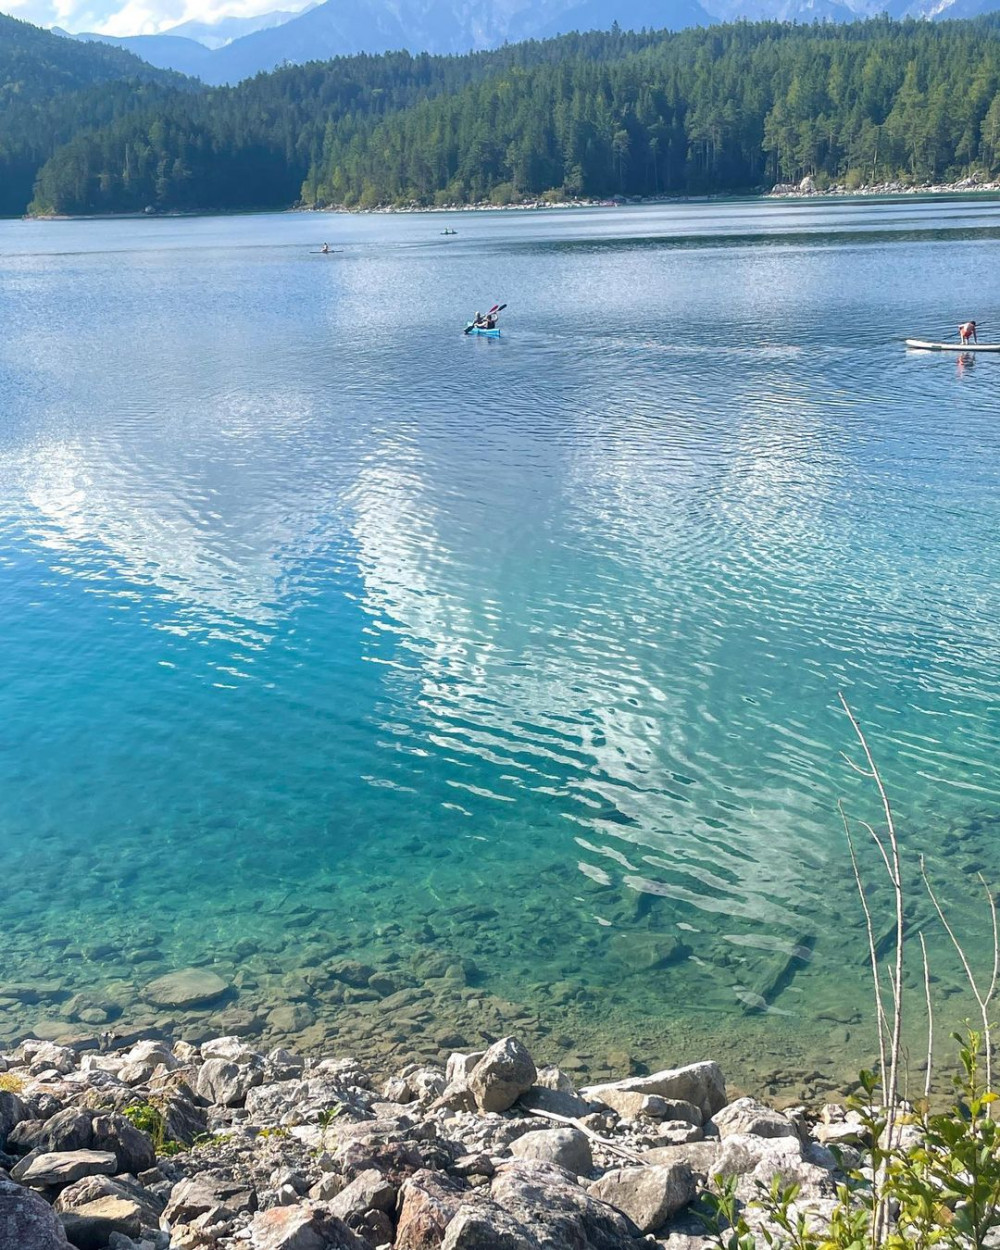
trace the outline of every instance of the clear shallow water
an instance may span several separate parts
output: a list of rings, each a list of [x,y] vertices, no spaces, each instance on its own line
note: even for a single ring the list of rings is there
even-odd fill
[[[1000,340],[1000,204],[998,203],[707,204],[573,212],[350,217],[302,216],[0,224],[0,588],[4,610],[0,696],[0,862],[5,866],[0,1035],[158,1027],[192,1036],[234,1028],[377,1056],[427,1054],[516,1028],[543,1054],[587,1071],[716,1055],[745,1084],[818,1088],[843,1080],[872,1049],[864,932],[836,803],[874,819],[874,798],[840,760],[852,737],[835,697],[843,688],[870,735],[913,857],[924,851],[957,921],[987,958],[976,870],[1000,880],[997,835],[1000,363],[905,353],[902,337],[953,337],[957,321],[976,315],[983,340]],[[170,1011],[143,998],[152,978],[189,964],[213,967],[233,988],[209,1009]],[[943,1010],[964,1018],[957,974],[914,888],[912,924],[927,928]],[[509,301],[500,342],[464,338],[465,317],[497,300]],[[381,1008],[378,995],[415,986],[430,996]],[[325,237],[339,254],[311,255]]]

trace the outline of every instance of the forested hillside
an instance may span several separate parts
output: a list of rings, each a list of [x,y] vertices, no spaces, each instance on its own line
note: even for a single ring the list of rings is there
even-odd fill
[[[283,208],[298,202],[304,178],[321,160],[328,134],[356,131],[443,95],[457,95],[468,85],[568,59],[579,65],[623,55],[655,44],[662,35],[588,35],[513,45],[496,51],[456,57],[411,56],[407,53],[356,56],[264,73],[236,87],[176,96],[168,105],[121,116],[109,124],[85,129],[57,151],[39,172],[32,211],[66,213],[141,211],[149,205],[164,210]]]
[[[901,177],[918,181],[955,177],[973,169],[1000,175],[1000,36],[992,19],[937,24],[876,20],[844,27],[741,23],[673,34],[608,32],[519,45],[465,57],[360,56],[276,71],[232,88],[188,93],[158,89],[142,107],[99,114],[55,152],[39,171],[33,211],[69,213],[158,209],[227,209],[342,204],[503,202],[546,195],[643,195],[748,191],[804,176],[855,182]]]
[[[38,169],[58,147],[77,132],[81,124],[100,126],[129,110],[167,108],[179,90],[192,89],[180,76],[152,68],[130,53],[102,44],[80,44],[0,14],[0,216],[22,213],[30,198]]]
[[[895,22],[877,18],[861,25],[804,27],[762,23],[686,31],[603,63],[564,61],[508,73],[377,121],[344,119],[328,129],[322,154],[303,186],[306,203],[460,202],[490,198],[500,203],[553,190],[573,196],[648,195],[751,190],[808,175],[855,182],[901,177],[917,181],[946,179],[978,166],[992,173],[1000,171],[1000,44],[994,24]]]

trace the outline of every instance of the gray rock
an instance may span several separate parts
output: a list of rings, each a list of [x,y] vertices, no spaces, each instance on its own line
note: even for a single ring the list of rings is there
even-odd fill
[[[342,1081],[333,1076],[320,1075],[299,1081],[293,1080],[254,1087],[246,1095],[245,1107],[253,1123],[264,1126],[276,1124],[299,1124],[314,1120],[322,1113],[339,1104],[349,1107],[358,1106],[356,1098]]]
[[[29,1133],[25,1125],[20,1135],[20,1146],[48,1152],[82,1150],[91,1149],[93,1145],[92,1113],[73,1107],[67,1107],[50,1117],[37,1132]]]
[[[164,1123],[164,1136],[168,1140],[190,1145],[199,1137],[207,1131],[207,1118],[203,1109],[197,1106],[188,1098],[179,1094],[172,1094],[158,1100]]]
[[[59,1218],[43,1199],[29,1190],[0,1177],[0,1245],[6,1250],[64,1250],[69,1246],[65,1232]]]
[[[201,1174],[194,1177],[184,1179],[174,1186],[163,1213],[163,1220],[167,1225],[186,1224],[200,1217],[207,1217],[207,1223],[215,1223],[231,1217],[235,1213],[220,1192],[220,1186],[212,1176]]]
[[[142,997],[151,1004],[163,1007],[187,1008],[208,1005],[222,997],[230,987],[215,973],[203,968],[189,968],[172,972],[149,983],[142,992]]]
[[[333,1215],[348,1222],[351,1216],[361,1216],[370,1210],[394,1211],[398,1192],[397,1186],[386,1180],[385,1176],[376,1169],[367,1169],[361,1173],[327,1204],[327,1210]]]
[[[461,1053],[452,1053],[447,1060],[446,1069],[446,1082],[450,1084],[457,1083],[466,1084],[475,1067],[485,1054],[485,1051],[478,1051],[467,1054]]]
[[[697,1125],[684,1120],[672,1120],[661,1122],[657,1130],[657,1138],[664,1145],[679,1145],[699,1142],[703,1140],[705,1136],[704,1130]]]
[[[125,1237],[137,1238],[141,1231],[141,1209],[137,1203],[118,1197],[102,1197],[62,1215],[61,1219],[68,1238],[78,1250],[104,1250],[113,1234],[117,1233]]]
[[[510,1108],[520,1095],[526,1092],[535,1081],[536,1068],[527,1049],[514,1037],[505,1037],[489,1047],[469,1076],[468,1083],[478,1108],[485,1112],[501,1112]]]
[[[590,1196],[569,1173],[551,1164],[517,1159],[501,1165],[491,1185],[491,1199],[498,1207],[524,1226],[532,1240],[546,1250],[553,1250],[572,1247],[576,1250],[633,1250],[638,1230],[631,1220],[601,1201]]]
[[[576,1095],[576,1087],[572,1078],[565,1071],[554,1065],[545,1065],[536,1071],[535,1085],[548,1089]]]
[[[802,1146],[797,1136],[793,1137],[765,1138],[747,1134],[743,1135],[735,1134],[725,1139],[720,1145],[715,1161],[715,1172],[726,1176],[735,1175],[745,1175],[753,1172],[763,1163],[771,1175],[784,1168],[796,1165],[802,1161]]]
[[[698,1107],[705,1119],[709,1119],[727,1104],[724,1074],[719,1066],[711,1060],[675,1069],[666,1070],[644,1077],[630,1077],[616,1082],[593,1086],[581,1090],[582,1097],[604,1101],[604,1092],[618,1090],[657,1095],[667,1099],[689,1102]]]
[[[112,1177],[101,1175],[84,1178],[65,1187],[52,1204],[57,1212],[69,1212],[103,1198],[114,1198],[133,1202],[140,1207],[142,1221],[146,1226],[156,1227],[165,1206],[165,1199],[149,1188],[126,1177]]]
[[[276,1047],[269,1052],[265,1059],[265,1079],[269,1082],[280,1082],[295,1079],[301,1076],[305,1068],[305,1062],[304,1058],[282,1047]]]
[[[200,1047],[201,1056],[205,1059],[222,1059],[238,1065],[264,1065],[264,1056],[250,1047],[241,1037],[231,1035],[214,1038],[202,1043]]]
[[[720,1147],[718,1141],[712,1140],[680,1145],[670,1145],[651,1149],[643,1153],[642,1158],[648,1164],[669,1167],[677,1163],[682,1163],[689,1167],[699,1185],[703,1186],[718,1173],[717,1160]]]
[[[235,1106],[243,1103],[250,1089],[260,1085],[264,1079],[262,1066],[242,1066],[223,1058],[209,1058],[199,1071],[196,1086],[197,1095],[212,1105]]]
[[[150,1064],[154,1069],[161,1065],[171,1070],[175,1069],[179,1066],[179,1062],[168,1045],[158,1040],[146,1039],[138,1042],[125,1054],[124,1058],[126,1063],[135,1063]]]
[[[460,1208],[465,1187],[445,1175],[426,1170],[419,1170],[404,1181],[400,1189],[395,1250],[433,1250],[441,1245],[447,1227]]]
[[[52,1070],[64,1076],[73,1071],[77,1065],[77,1057],[73,1050],[68,1047],[49,1042],[44,1042],[35,1047],[30,1056],[30,1063],[29,1070],[34,1074]]]
[[[29,1118],[28,1109],[22,1100],[13,1092],[5,1090],[0,1090],[0,1151],[5,1149],[9,1133],[19,1124]]]
[[[495,1204],[476,1203],[464,1206],[450,1222],[441,1245],[441,1250],[541,1250],[540,1242],[525,1225]]]
[[[80,1150],[60,1153],[44,1153],[24,1161],[29,1165],[21,1172],[21,1165],[14,1169],[13,1178],[27,1186],[39,1188],[63,1186],[90,1175],[112,1175],[117,1169],[117,1160],[114,1153],[105,1151]]]
[[[599,1096],[599,1101],[613,1110],[626,1119],[632,1120],[640,1118],[651,1119],[662,1119],[666,1117],[668,1102],[660,1096],[609,1087],[604,1087]]]
[[[510,1148],[515,1157],[555,1164],[576,1175],[588,1173],[593,1166],[591,1147],[586,1135],[571,1126],[529,1132],[513,1141]]]
[[[252,1245],[255,1250],[370,1250],[369,1244],[357,1235],[342,1221],[327,1213],[300,1205],[273,1208],[259,1213],[254,1218],[252,1229]]]
[[[736,1100],[714,1114],[712,1121],[723,1139],[738,1134],[746,1134],[768,1138],[798,1136],[795,1127],[787,1117],[753,1098],[745,1097]]]
[[[652,1232],[659,1228],[672,1216],[692,1201],[696,1193],[696,1185],[690,1168],[681,1162],[665,1167],[627,1167],[610,1171],[588,1188],[588,1194],[609,1204],[625,1214],[644,1232]]]
[[[116,1171],[136,1174],[155,1166],[156,1157],[152,1139],[147,1133],[137,1128],[122,1115],[100,1115],[93,1118],[92,1148],[96,1151],[109,1151],[115,1154],[117,1161]]]
[[[530,1110],[538,1110],[570,1118],[581,1118],[591,1113],[595,1108],[573,1092],[541,1086],[536,1083],[519,1097],[519,1105]]]
[[[813,1135],[822,1146],[850,1146],[866,1144],[870,1143],[870,1134],[864,1126],[854,1123],[840,1122],[842,1123],[818,1124],[812,1130]]]

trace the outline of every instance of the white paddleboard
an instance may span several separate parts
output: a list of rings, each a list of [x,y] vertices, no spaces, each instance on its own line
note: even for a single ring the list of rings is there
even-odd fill
[[[1000,353],[1000,344],[974,344],[966,345],[951,343],[938,343],[906,338],[905,343],[907,348],[922,350],[966,353],[964,352],[983,352]]]

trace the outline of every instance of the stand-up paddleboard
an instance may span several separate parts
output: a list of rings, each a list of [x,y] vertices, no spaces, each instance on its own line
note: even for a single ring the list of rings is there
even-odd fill
[[[964,353],[969,352],[1000,353],[1000,344],[964,344],[931,342],[914,339],[905,339],[905,347],[913,349],[922,350]]]

